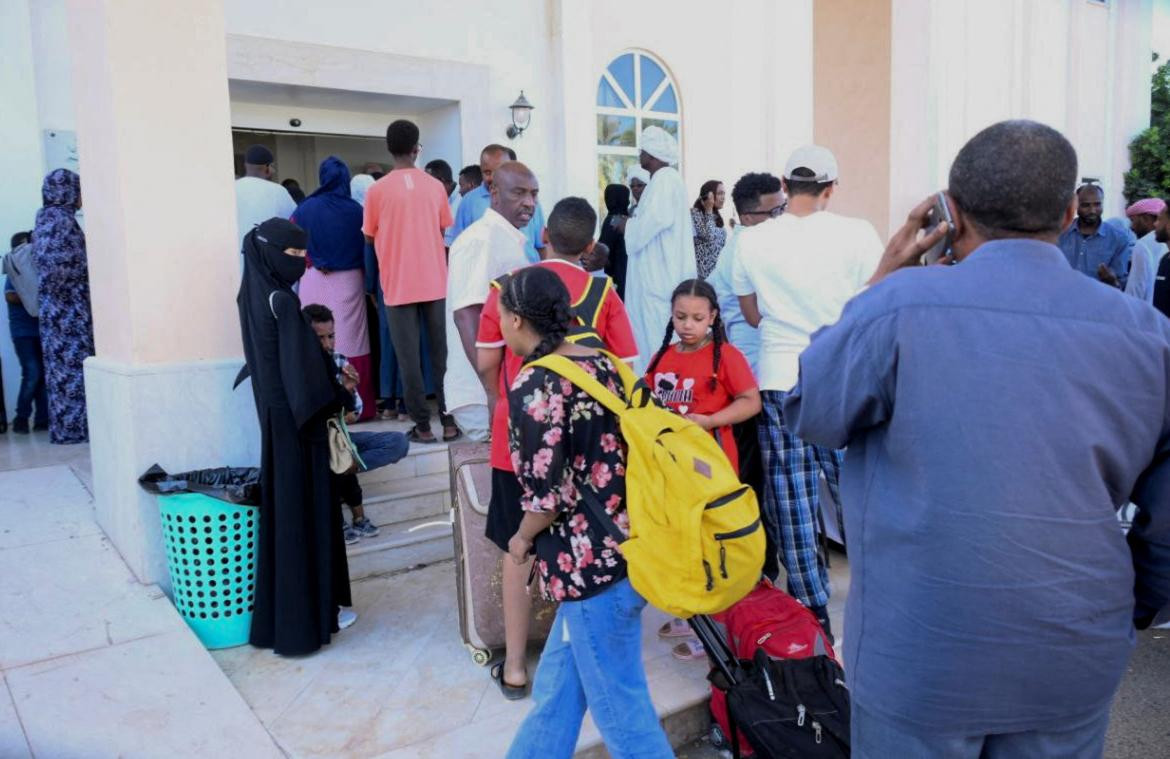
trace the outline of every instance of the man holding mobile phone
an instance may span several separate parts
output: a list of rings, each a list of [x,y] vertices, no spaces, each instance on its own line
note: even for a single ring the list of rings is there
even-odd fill
[[[924,200],[890,241],[868,289],[850,302],[836,324],[818,333],[800,357],[800,380],[782,404],[784,417],[799,437],[827,448],[850,448],[842,476],[842,501],[850,549],[851,591],[847,603],[844,654],[851,692],[853,757],[1100,757],[1113,700],[1134,644],[1134,627],[1147,628],[1170,599],[1170,323],[1150,305],[1090,281],[1070,268],[1057,243],[1074,218],[1077,159],[1073,147],[1058,131],[1032,121],[1008,121],[983,129],[960,150],[950,170],[948,200],[954,224],[940,223],[919,237],[934,198]],[[958,266],[915,266],[923,253],[950,231]],[[1127,536],[1119,528],[1116,510],[1131,501],[1140,509]],[[1119,376],[1132,388],[1122,398],[1105,391]]]

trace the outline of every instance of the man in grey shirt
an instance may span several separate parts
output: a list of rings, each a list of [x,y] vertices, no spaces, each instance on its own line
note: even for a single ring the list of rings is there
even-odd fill
[[[849,447],[841,484],[852,576],[846,611],[844,650],[853,698],[854,757],[1100,757],[1111,703],[1134,644],[1134,627],[1146,627],[1170,599],[1170,323],[1148,305],[1076,272],[1055,243],[1073,219],[1077,155],[1061,134],[1035,122],[1013,121],[990,126],[963,146],[950,171],[949,189],[956,266],[907,267],[947,230],[942,224],[917,241],[932,202],[925,200],[891,241],[868,289],[850,302],[838,323],[819,332],[800,358],[801,378],[782,409],[799,437],[829,448]],[[1127,540],[1114,512],[1131,500],[1140,508]]]

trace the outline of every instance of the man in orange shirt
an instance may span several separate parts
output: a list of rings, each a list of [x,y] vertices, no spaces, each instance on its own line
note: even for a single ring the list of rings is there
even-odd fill
[[[447,193],[442,183],[414,165],[421,151],[418,126],[408,120],[397,120],[387,128],[387,144],[394,165],[391,171],[368,189],[364,213],[363,233],[375,248],[391,340],[402,374],[406,407],[415,425],[407,435],[412,441],[428,443],[437,441],[431,429],[419,351],[420,324],[426,325],[433,376],[445,441],[460,435],[453,419],[447,414],[442,389],[446,366],[447,349],[444,316],[447,270],[443,230],[453,224]]]
[[[554,271],[567,286],[575,312],[586,324],[576,323],[569,340],[592,331],[591,339],[599,338],[606,349],[630,363],[639,353],[625,308],[609,277],[595,278],[581,266],[581,258],[593,249],[597,215],[588,202],[578,196],[559,200],[548,218],[545,234],[544,260],[536,265]],[[485,391],[492,425],[491,440],[492,492],[487,523],[487,535],[504,553],[522,518],[519,483],[513,470],[508,443],[508,410],[507,391],[522,365],[522,359],[507,349],[500,328],[499,291],[494,282],[482,309],[477,340],[479,375]],[[492,672],[506,698],[520,698],[528,691],[525,659],[529,614],[528,579],[531,567],[503,561],[503,594],[506,649],[506,661]]]

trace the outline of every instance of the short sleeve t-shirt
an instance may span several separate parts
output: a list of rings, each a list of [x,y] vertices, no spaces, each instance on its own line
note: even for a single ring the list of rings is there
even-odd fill
[[[491,444],[491,467],[507,471],[513,471],[508,444],[508,391],[523,365],[523,359],[506,348],[500,325],[498,289],[493,286],[483,307],[477,339],[477,348],[499,348],[505,352],[500,378],[498,401],[492,421]],[[638,353],[630,322],[623,303],[611,285],[602,303],[597,323],[597,333],[613,354],[624,360],[632,360]],[[578,302],[584,295],[593,278],[588,272],[568,261],[553,259],[536,264],[553,270],[566,285],[573,303]]]
[[[714,343],[709,343],[697,351],[685,353],[679,351],[677,343],[668,349],[652,372],[646,374],[646,380],[662,403],[680,415],[693,414],[709,415],[722,410],[732,403],[736,396],[757,388],[757,382],[746,359],[738,349],[727,343],[722,344],[718,371],[713,373]],[[738,454],[731,427],[725,426],[712,431],[734,468],[738,471]],[[713,389],[710,381],[714,375],[716,381]]]
[[[446,296],[447,266],[443,230],[453,224],[447,193],[441,182],[416,168],[394,170],[373,184],[367,191],[362,232],[373,239],[379,268],[379,275],[386,305],[393,306],[440,300]]]

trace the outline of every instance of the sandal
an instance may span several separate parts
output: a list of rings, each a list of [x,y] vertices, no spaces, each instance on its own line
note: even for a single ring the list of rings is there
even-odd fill
[[[660,627],[658,631],[658,636],[663,639],[678,638],[692,638],[694,634],[689,624],[682,619],[674,618]]]
[[[429,436],[425,437],[421,434],[419,425],[414,425],[406,434],[409,441],[425,444],[436,444],[438,441],[428,429]]]
[[[451,442],[461,437],[462,433],[452,417],[448,415],[444,415],[440,417],[443,428],[443,433],[442,438],[443,442]]]
[[[677,659],[684,661],[696,661],[707,658],[704,646],[695,638],[689,638],[671,649],[672,655]]]
[[[493,680],[495,680],[501,692],[506,699],[512,701],[521,700],[528,696],[530,684],[526,682],[523,686],[516,686],[506,682],[503,675],[504,665],[502,661],[492,666],[490,673]]]

